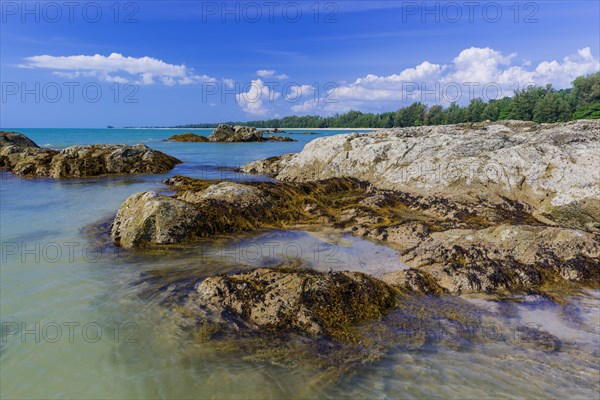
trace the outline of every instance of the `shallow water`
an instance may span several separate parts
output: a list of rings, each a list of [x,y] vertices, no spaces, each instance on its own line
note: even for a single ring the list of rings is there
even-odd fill
[[[182,271],[191,271],[198,277],[300,259],[309,267],[324,271],[350,269],[379,275],[403,267],[394,249],[331,232],[265,231],[256,236],[225,237],[164,252],[132,254],[98,242],[85,228],[110,217],[128,196],[141,190],[169,190],[160,181],[176,173],[205,178],[262,179],[221,170],[222,166],[235,167],[251,160],[299,150],[316,135],[293,135],[298,143],[196,144],[162,142],[163,138],[188,130],[39,130],[15,129],[27,134],[39,144],[55,147],[92,143],[144,143],[182,159],[186,163],[165,175],[54,181],[43,179],[22,179],[4,172],[0,174],[1,267],[0,272],[0,358],[1,398],[265,398],[345,398],[491,398],[597,398],[600,394],[600,337],[600,291],[582,291],[569,300],[569,306],[560,306],[532,296],[505,303],[477,298],[464,298],[464,303],[476,308],[486,324],[492,324],[505,335],[500,339],[478,331],[474,337],[465,334],[465,340],[445,340],[444,332],[429,327],[420,332],[409,332],[409,342],[420,335],[427,338],[424,346],[406,346],[407,333],[398,329],[395,315],[362,329],[394,333],[381,354],[366,364],[356,363],[331,369],[316,368],[309,361],[281,367],[266,359],[250,358],[247,353],[222,351],[207,343],[198,342],[180,327],[176,313],[162,303],[169,290],[157,291],[148,278],[154,275],[175,276]],[[555,335],[561,342],[560,351],[547,351],[531,344],[515,328],[522,325],[538,328]],[[423,307],[439,308],[445,300],[424,300]]]

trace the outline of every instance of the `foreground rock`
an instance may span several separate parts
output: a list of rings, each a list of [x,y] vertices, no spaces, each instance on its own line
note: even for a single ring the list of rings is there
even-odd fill
[[[188,242],[203,237],[268,228],[285,228],[307,224],[332,227],[378,241],[384,241],[401,252],[400,263],[411,266],[413,270],[396,272],[384,277],[386,282],[407,290],[434,294],[479,292],[496,293],[537,290],[551,290],[564,286],[567,281],[589,284],[600,284],[600,233],[550,225],[544,220],[537,220],[522,203],[508,199],[500,203],[481,202],[468,207],[451,203],[445,198],[415,196],[401,192],[377,189],[367,183],[347,178],[336,178],[313,182],[263,182],[243,183],[207,181],[175,176],[167,181],[178,192],[170,197],[149,192],[133,195],[120,207],[112,227],[112,241],[121,247],[135,248]]]
[[[404,191],[414,195],[443,197],[456,204],[473,205],[483,201],[502,203],[504,198],[519,201],[541,219],[548,218],[563,226],[594,231],[600,231],[600,121],[578,121],[566,123],[540,125],[530,122],[507,121],[503,122],[388,129],[366,134],[348,134],[319,138],[307,144],[303,151],[283,162],[277,160],[253,162],[241,167],[242,172],[270,173],[283,181],[311,181],[336,177],[352,177],[369,182],[379,188]]]
[[[71,178],[87,177],[111,174],[158,174],[167,172],[182,161],[175,158],[141,144],[133,146],[121,145],[102,145],[72,146],[60,151],[56,150],[41,148],[25,136],[17,133],[0,132],[0,168],[6,169],[18,175],[32,177]]]
[[[209,138],[189,132],[187,133],[180,134],[178,135],[174,135],[164,140],[166,141],[187,142],[207,142]]]
[[[263,332],[292,330],[312,335],[326,335],[345,339],[349,334],[349,329],[358,322],[380,318],[396,306],[398,290],[380,281],[361,273],[353,272],[340,272],[325,274],[309,270],[284,268],[260,268],[247,273],[208,277],[197,286],[196,293],[191,294],[187,301],[186,308],[207,313],[209,318],[214,321],[225,321],[226,325],[234,324],[240,327],[246,327]]]

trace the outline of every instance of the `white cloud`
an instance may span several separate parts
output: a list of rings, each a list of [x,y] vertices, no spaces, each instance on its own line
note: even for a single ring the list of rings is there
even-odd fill
[[[85,55],[63,56],[38,55],[25,58],[26,63],[19,66],[26,68],[53,69],[55,75],[70,78],[82,76],[87,77],[95,77],[100,80],[110,82],[131,82],[143,85],[149,85],[154,84],[158,81],[168,86],[193,84],[205,82],[216,82],[216,79],[205,75],[196,75],[193,70],[183,65],[169,64],[161,60],[150,57],[127,57],[117,53],[113,53],[108,56],[98,54],[91,56]],[[129,76],[125,78],[124,74]]]
[[[280,74],[276,75],[277,70],[269,70],[263,69],[261,70],[257,70],[256,72],[257,76],[261,77],[262,78],[275,78],[281,80],[288,79],[289,77],[285,74]]]
[[[249,114],[253,115],[262,116],[267,115],[270,111],[265,104],[272,104],[280,95],[279,93],[271,89],[260,79],[256,79],[251,82],[247,92],[237,94],[236,99],[242,110]]]
[[[289,102],[295,102],[299,100],[303,97],[314,94],[314,87],[311,85],[294,85],[289,87],[289,91],[285,96],[285,100]]]
[[[396,74],[384,76],[369,74],[350,83],[342,84],[326,93],[329,102],[311,100],[292,106],[292,112],[328,114],[356,109],[365,111],[392,110],[403,104],[419,101],[431,104],[448,104],[453,100],[466,105],[472,98],[481,97],[488,99],[503,96],[511,96],[515,88],[522,88],[532,84],[543,85],[550,83],[557,89],[567,88],[576,77],[600,71],[600,60],[594,57],[589,47],[581,49],[574,55],[566,57],[559,61],[544,61],[534,65],[529,61],[524,61],[519,65],[513,65],[516,54],[505,55],[501,52],[490,48],[478,48],[472,47],[462,51],[448,65],[436,64],[426,61],[413,68],[407,68]]]

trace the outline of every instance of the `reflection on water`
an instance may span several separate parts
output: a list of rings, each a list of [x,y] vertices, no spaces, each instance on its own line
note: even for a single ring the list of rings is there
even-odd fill
[[[265,231],[256,236],[224,237],[158,252],[130,252],[99,244],[83,228],[111,216],[130,194],[144,190],[167,190],[160,180],[188,169],[211,179],[222,172],[213,165],[234,164],[300,149],[304,143],[263,143],[236,147],[171,144],[159,141],[175,132],[165,131],[158,134],[147,131],[130,134],[111,132],[105,142],[135,142],[142,136],[188,162],[171,173],[160,176],[119,177],[57,182],[46,180],[24,180],[5,173],[0,174],[1,265],[0,270],[0,398],[8,398],[336,398],[598,398],[600,390],[600,290],[583,290],[569,298],[566,304],[557,304],[533,295],[499,302],[475,296],[440,299],[418,296],[404,302],[401,308],[381,320],[356,327],[365,339],[349,347],[325,341],[313,342],[291,335],[263,340],[219,344],[200,340],[182,325],[181,314],[164,302],[176,289],[210,274],[233,272],[300,258],[309,267],[323,271],[349,269],[378,275],[403,267],[395,250],[356,238],[327,232]],[[76,144],[76,137],[41,134],[34,138],[41,143]]]

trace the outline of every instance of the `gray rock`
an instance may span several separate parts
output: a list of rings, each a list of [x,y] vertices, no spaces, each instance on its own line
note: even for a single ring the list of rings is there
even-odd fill
[[[15,134],[10,135],[2,134],[0,138],[0,167],[8,170],[18,175],[27,176],[59,178],[72,178],[87,177],[111,174],[154,174],[165,173],[181,162],[176,158],[150,148],[142,144],[133,146],[121,145],[102,145],[72,146],[61,151],[49,149],[40,148],[23,135]]]
[[[153,192],[144,192],[131,195],[120,208],[112,224],[111,231],[112,240],[117,244],[125,248],[142,247],[148,243],[157,244],[167,244],[181,242],[192,237],[200,215],[194,207],[184,202]]]
[[[303,151],[284,161],[274,160],[262,163],[263,169],[275,173],[277,179],[285,181],[311,181],[336,177],[351,177],[366,181],[379,188],[398,190],[421,196],[440,196],[456,202],[474,203],[485,197],[492,200],[504,196],[531,206],[537,216],[549,215],[565,226],[590,230],[600,230],[600,121],[581,120],[572,122],[540,125],[531,122],[513,121],[387,129],[365,134],[352,133],[319,138],[307,144]],[[261,171],[260,163],[254,162],[242,167],[242,171]]]
[[[225,124],[221,124],[212,132],[208,139],[210,142],[258,142],[264,140],[261,131],[257,131],[257,128],[242,126],[234,126]]]

